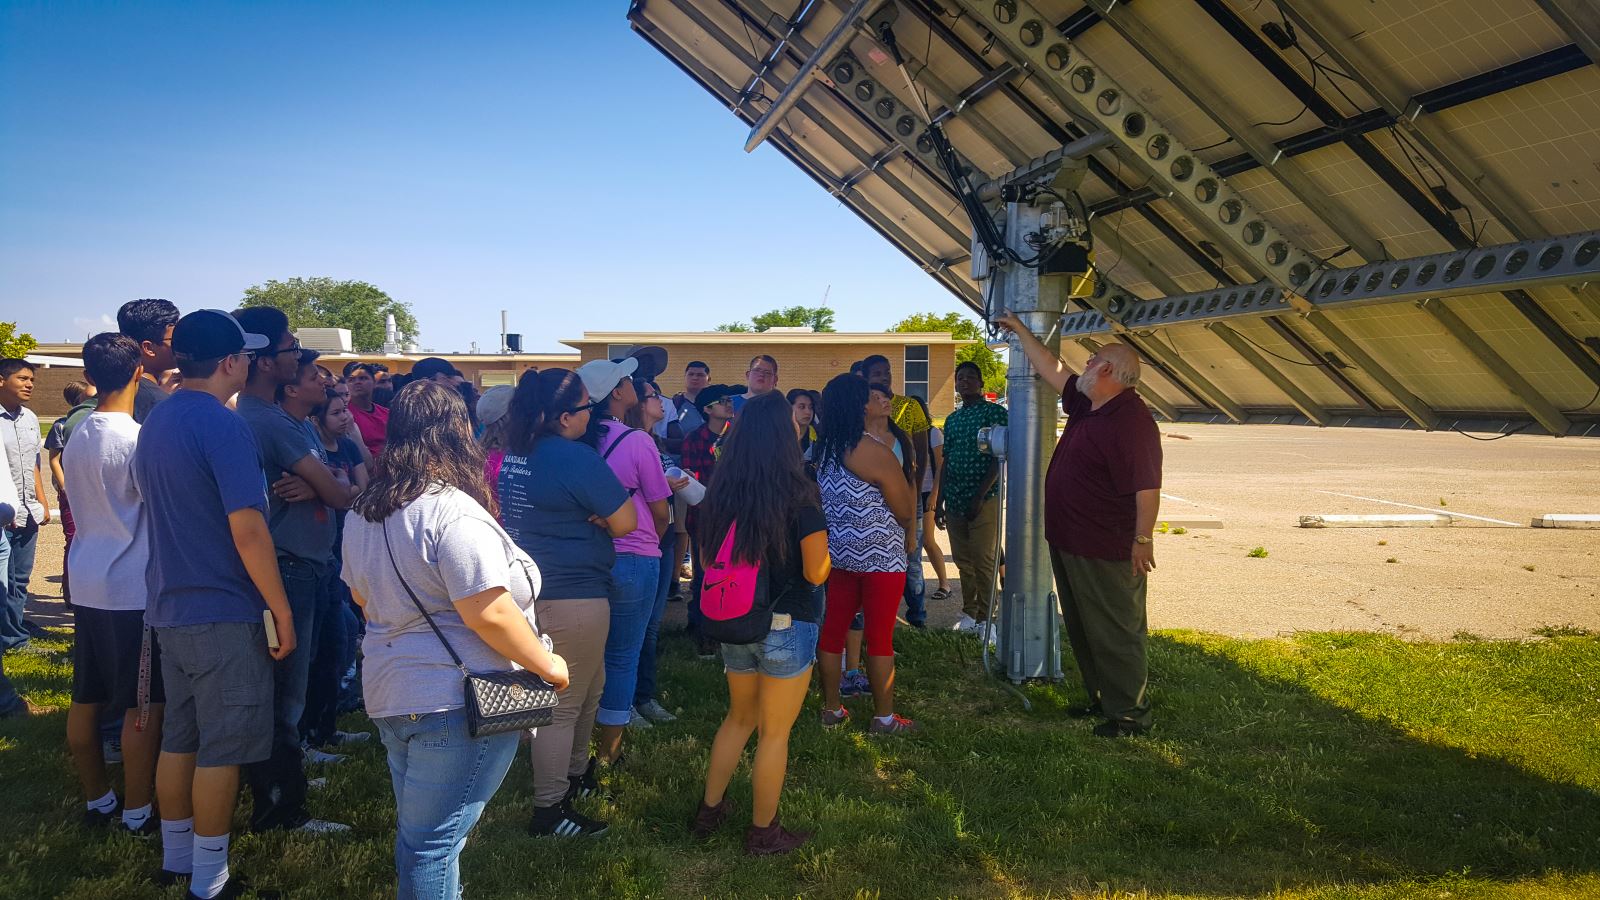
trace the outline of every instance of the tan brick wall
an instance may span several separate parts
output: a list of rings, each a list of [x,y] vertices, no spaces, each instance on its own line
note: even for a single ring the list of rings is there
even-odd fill
[[[28,406],[41,418],[54,418],[65,414],[69,408],[64,399],[62,392],[66,384],[72,381],[86,381],[82,367],[60,366],[35,368],[34,392]]]
[[[814,345],[763,345],[754,334],[750,344],[692,343],[668,345],[668,366],[658,381],[664,392],[670,395],[683,389],[682,372],[690,361],[699,360],[711,366],[711,383],[744,384],[748,363],[754,355],[764,353],[775,358],[779,365],[779,390],[786,391],[798,387],[820,390],[836,375],[846,372],[853,362],[874,354],[881,354],[890,360],[897,392],[904,384],[904,343],[821,343]],[[929,344],[929,405],[936,419],[946,416],[955,409],[953,375],[956,344]],[[607,357],[608,344],[596,342],[571,342],[578,345],[582,362]]]

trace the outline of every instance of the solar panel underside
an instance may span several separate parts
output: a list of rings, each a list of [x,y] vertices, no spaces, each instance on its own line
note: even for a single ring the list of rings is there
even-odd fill
[[[1226,180],[1265,219],[1302,248],[1341,267],[1370,262],[1356,247],[1378,247],[1390,259],[1600,228],[1600,70],[1579,55],[1569,64],[1535,67],[1581,46],[1532,0],[1386,0],[1381,4],[1310,0],[1122,0],[1117,26],[1071,0],[1034,0],[1033,5],[1199,158],[1228,173]],[[1576,433],[1591,430],[1600,404],[1590,405],[1600,384],[1600,302],[1561,285],[1530,290],[1525,303],[1500,292],[1441,300],[1481,344],[1468,344],[1415,301],[1329,310],[1323,315],[1371,358],[1360,365],[1313,323],[1297,315],[1232,319],[1226,324],[1257,350],[1249,360],[1203,324],[1135,328],[1133,342],[1188,364],[1190,375],[1160,365],[1147,368],[1147,396],[1184,415],[1217,413],[1217,393],[1251,416],[1300,412],[1283,380],[1335,417],[1403,414],[1388,385],[1399,385],[1440,416],[1527,420],[1541,402],[1566,413]],[[914,109],[918,99],[943,120],[955,150],[990,179],[1100,127],[1076,117],[1035,74],[1022,70],[988,30],[950,1],[888,0],[898,6],[894,31],[919,95],[915,99],[886,47],[861,27],[845,43],[877,84]],[[972,278],[968,221],[943,173],[899,146],[891,126],[859,108],[820,70],[769,139],[778,150],[970,306],[982,308],[981,285]],[[851,4],[843,0],[635,0],[627,14],[634,29],[742,120],[754,124]],[[1257,280],[1225,247],[1218,251],[1178,204],[1149,195],[1145,159],[1116,147],[1099,150],[1081,192],[1095,215],[1096,265],[1103,276],[1144,299]],[[1225,119],[1279,146],[1305,179],[1299,192],[1271,166],[1249,158]],[[1450,142],[1430,146],[1384,112],[1383,91],[1423,104],[1422,116]],[[1063,344],[1063,356],[1075,366],[1113,334]],[[1158,53],[1130,42],[1129,21],[1163,45]],[[1272,45],[1263,30],[1282,29],[1298,42],[1288,49]],[[1344,225],[1311,208],[1336,209]]]

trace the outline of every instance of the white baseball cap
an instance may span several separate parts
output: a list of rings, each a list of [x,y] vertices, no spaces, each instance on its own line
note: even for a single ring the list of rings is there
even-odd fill
[[[604,360],[593,360],[580,366],[576,371],[586,387],[591,401],[598,401],[610,394],[624,379],[630,377],[638,368],[639,360],[635,358],[626,358],[620,361]]]

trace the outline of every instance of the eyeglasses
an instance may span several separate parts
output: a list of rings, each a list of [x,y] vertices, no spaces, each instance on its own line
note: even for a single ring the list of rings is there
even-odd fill
[[[597,409],[605,403],[610,398],[606,397],[567,410],[565,414],[575,415]]]
[[[768,377],[776,377],[777,373],[776,371],[758,367],[753,367],[748,370],[747,374],[752,375],[760,375]]]
[[[298,340],[295,340],[291,346],[275,350],[254,351],[254,355],[259,358],[262,357],[274,357],[281,354],[293,352],[298,353],[302,350],[302,346]]]

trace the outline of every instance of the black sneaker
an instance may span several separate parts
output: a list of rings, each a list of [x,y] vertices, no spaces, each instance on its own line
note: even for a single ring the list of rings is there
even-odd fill
[[[122,810],[122,804],[119,800],[110,812],[101,812],[90,809],[85,809],[82,819],[84,827],[92,829],[102,829],[121,825],[120,817]]]
[[[242,897],[251,892],[260,900],[280,900],[280,891],[255,888],[244,878],[238,875],[231,875],[221,891],[212,900],[235,900]],[[191,890],[185,895],[192,900],[202,900]]]
[[[576,799],[605,796],[599,784],[597,775],[598,761],[597,756],[591,756],[587,768],[581,775],[573,776],[568,776],[569,788],[565,799],[569,802]]]
[[[1144,735],[1149,729],[1145,726],[1129,721],[1113,721],[1109,720],[1093,728],[1093,734],[1100,737],[1113,738],[1134,737]]]
[[[1066,714],[1072,718],[1087,718],[1101,715],[1101,709],[1097,703],[1067,707]]]
[[[528,830],[534,836],[591,837],[603,835],[609,830],[607,823],[586,816],[574,810],[569,799],[553,806],[535,808]]]
[[[160,823],[157,815],[151,814],[139,828],[129,828],[119,818],[119,825],[124,832],[137,837],[146,838],[160,834]]]

